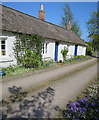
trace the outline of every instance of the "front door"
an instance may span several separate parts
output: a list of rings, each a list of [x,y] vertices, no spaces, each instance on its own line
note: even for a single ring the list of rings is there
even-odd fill
[[[58,59],[58,42],[56,42],[55,45],[55,61],[59,60]]]
[[[77,56],[77,49],[78,45],[75,45],[75,51],[74,55]]]

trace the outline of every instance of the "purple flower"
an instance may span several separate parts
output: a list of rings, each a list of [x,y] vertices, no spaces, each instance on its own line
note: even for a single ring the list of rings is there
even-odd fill
[[[81,116],[85,118],[86,116],[87,115],[83,115]]]
[[[98,109],[95,109],[96,112],[98,112]]]
[[[71,115],[67,114],[67,117],[70,118],[70,116]]]

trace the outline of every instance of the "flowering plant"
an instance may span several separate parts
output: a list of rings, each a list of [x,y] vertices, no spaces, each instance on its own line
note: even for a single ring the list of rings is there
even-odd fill
[[[77,99],[76,101],[70,102],[64,110],[63,112],[64,118],[68,119],[79,120],[83,118],[83,119],[87,119],[87,120],[91,119],[98,120],[98,112],[99,104],[99,100],[95,95],[94,97],[82,98]]]

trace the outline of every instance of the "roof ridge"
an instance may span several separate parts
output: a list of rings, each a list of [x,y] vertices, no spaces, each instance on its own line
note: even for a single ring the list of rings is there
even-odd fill
[[[1,4],[1,3],[0,6],[2,6],[5,9],[10,11],[11,10],[13,13],[16,12],[19,15],[25,16],[27,18],[27,17],[30,18],[32,21],[35,20],[36,22],[39,22],[40,24],[44,24],[44,27],[45,25],[49,25],[52,26],[55,29],[60,31],[60,34],[64,35],[64,34],[68,34],[68,35],[71,34],[74,35],[74,37],[77,37],[77,39],[79,39],[78,44],[80,41],[85,42],[75,33],[73,31],[69,31],[66,28],[63,28],[63,27],[40,19],[36,17],[33,16],[28,14],[17,10]],[[46,35],[48,38],[50,32],[52,31],[50,29],[48,33],[46,33]],[[35,30],[34,33],[35,33],[36,30],[36,28],[34,24]],[[28,32],[23,30],[23,32]],[[54,32],[56,35],[59,35]],[[7,30],[5,26],[5,30]],[[19,30],[20,31],[18,27],[17,30]],[[57,37],[57,39],[61,39]],[[30,31],[31,34],[33,31],[32,32]],[[45,33],[43,35],[45,36]],[[53,35],[52,35],[52,38],[53,38]],[[26,30],[28,30],[27,28]],[[59,36],[62,37],[62,36]],[[84,44],[84,43],[81,43]],[[9,28],[9,26],[8,27]],[[15,32],[15,30],[14,31]],[[73,39],[71,38],[71,39]],[[5,15],[6,16],[6,15]],[[21,26],[22,27],[22,26]],[[45,30],[45,29],[44,29]],[[60,30],[59,29],[60,29]],[[22,31],[21,32],[22,32]],[[42,33],[41,33],[42,34]],[[54,36],[55,37],[55,36]]]
[[[28,16],[32,17],[43,22],[51,24],[58,27],[63,29],[69,32],[71,31],[69,31],[65,28],[61,26],[55,24],[44,20],[42,20],[34,16],[28,14],[15,9],[4,5],[2,4],[0,4],[0,5],[9,9],[13,10],[22,14],[24,14]]]

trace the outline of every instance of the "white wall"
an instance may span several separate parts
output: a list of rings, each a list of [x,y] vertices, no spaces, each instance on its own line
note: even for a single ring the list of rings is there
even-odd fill
[[[77,51],[77,55],[84,55],[85,57],[86,53],[86,47],[82,46],[78,46]]]
[[[59,46],[58,51],[58,61],[61,60],[63,61],[63,56],[62,58],[61,50],[65,48],[64,47],[68,48],[67,58],[66,56],[67,60],[68,59],[75,56],[74,55],[75,46],[71,44],[65,43],[60,42],[58,48]]]
[[[70,45],[68,48],[69,50],[67,54],[67,59],[72,58],[74,57],[75,47],[75,45]]]
[[[17,61],[16,61],[14,57],[14,53],[13,49],[14,43],[16,39],[14,34],[10,32],[3,32],[3,35],[0,31],[0,38],[4,37],[7,38],[6,41],[6,55],[4,56],[1,55],[1,38],[0,41],[0,67],[7,67],[8,65],[12,65],[16,64]],[[55,55],[55,40],[46,39],[45,42],[46,44],[47,42],[47,53],[44,53],[44,55],[42,51],[42,55],[43,60],[48,60],[53,59],[54,61]],[[65,48],[64,47],[68,48],[69,50],[67,55],[67,59],[68,59],[74,56],[75,49],[75,45],[66,43],[64,42],[59,42],[58,49],[58,61],[61,60],[63,60],[62,53],[61,55],[61,50]],[[82,46],[78,46],[77,53],[77,55],[85,55],[86,51],[86,47]]]
[[[74,44],[70,44],[63,42],[59,42],[58,49],[58,61],[61,60],[63,61],[63,56],[62,58],[61,50],[65,48],[64,47],[68,48],[68,51],[66,59],[69,59],[74,57],[75,49],[75,45]],[[45,43],[47,43],[47,53],[46,53],[43,54],[42,52],[42,56],[43,60],[48,60],[53,59],[54,61],[55,55],[55,41],[53,40],[46,40]],[[86,51],[86,47],[82,46],[78,46],[77,49],[77,55],[84,55],[85,56]],[[45,51],[45,46],[44,49]]]
[[[43,60],[48,60],[53,59],[54,61],[55,51],[55,41],[53,40],[47,40],[49,39],[45,40],[45,43],[48,43],[47,44],[47,53],[45,53],[45,44],[44,45],[44,55],[42,51],[42,56]]]
[[[61,50],[65,48],[64,47],[68,48],[67,47],[66,43],[61,43],[63,42],[59,43],[58,48],[58,61],[61,60],[63,61],[63,56],[62,58]]]
[[[7,67],[7,66],[16,64],[16,61],[14,57],[14,50],[13,52],[14,41],[16,40],[14,34],[13,34],[10,32],[2,32],[2,36],[0,33],[0,67]],[[3,56],[1,53],[1,39],[3,38],[7,39],[5,40],[6,44],[5,43],[6,47],[5,49],[6,51],[6,55]]]

